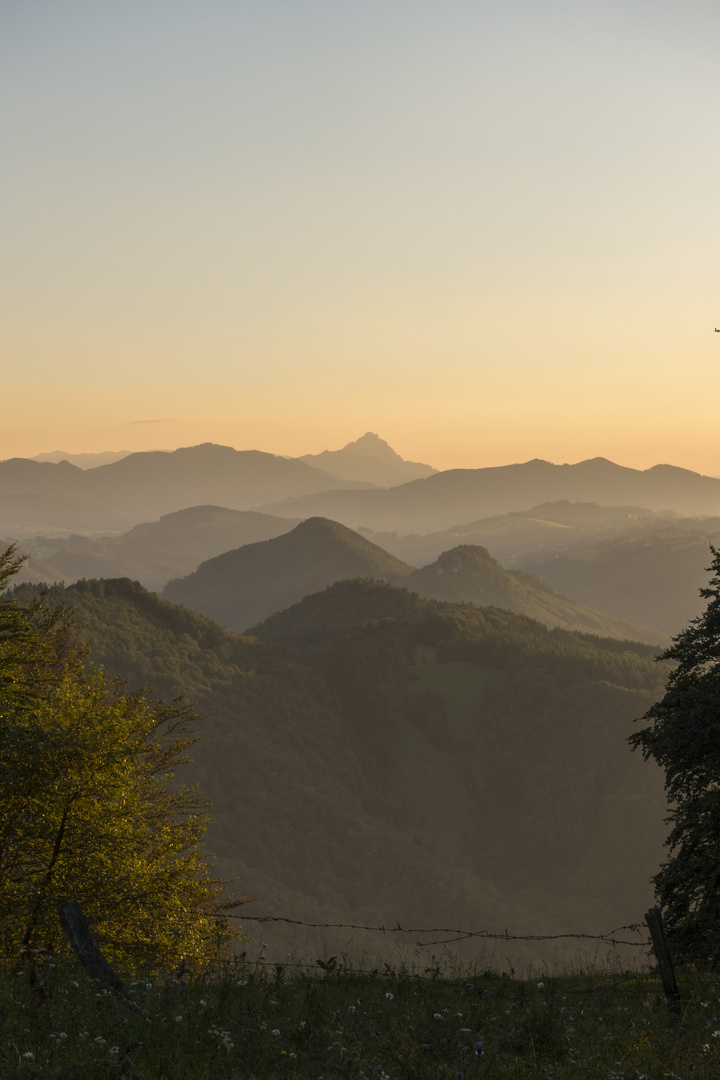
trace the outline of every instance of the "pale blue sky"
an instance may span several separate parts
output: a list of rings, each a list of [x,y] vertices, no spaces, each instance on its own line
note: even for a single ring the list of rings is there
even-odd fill
[[[371,428],[405,455],[444,467],[495,464],[537,456],[563,461],[602,454],[632,466],[666,461],[720,473],[715,403],[720,397],[719,199],[720,149],[718,34],[720,11],[716,3],[385,1],[261,0],[0,2],[0,135],[2,139],[0,293],[3,378],[14,406],[0,433],[0,455],[184,445],[209,440],[291,454],[338,446]]]

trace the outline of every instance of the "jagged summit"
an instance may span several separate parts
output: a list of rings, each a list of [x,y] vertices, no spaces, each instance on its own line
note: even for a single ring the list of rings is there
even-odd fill
[[[408,481],[427,477],[437,471],[429,465],[404,460],[389,444],[375,433],[368,431],[358,439],[348,443],[341,450],[327,451],[313,455],[304,455],[299,460],[314,467],[330,472],[347,480],[360,480],[384,487],[391,487]]]

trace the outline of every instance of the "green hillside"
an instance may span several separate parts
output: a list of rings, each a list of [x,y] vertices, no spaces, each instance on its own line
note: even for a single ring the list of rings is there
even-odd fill
[[[208,844],[217,852],[220,873],[238,879],[237,890],[260,898],[250,910],[316,922],[360,922],[508,928],[520,932],[600,931],[638,918],[651,900],[650,878],[662,854],[664,799],[659,775],[624,744],[633,720],[658,696],[663,675],[649,646],[589,638],[545,626],[509,612],[429,601],[382,582],[342,581],[256,627],[256,637],[238,637],[195,613],[172,605],[127,580],[84,582],[50,591],[50,600],[74,604],[94,640],[93,658],[136,684],[152,683],[165,698],[184,693],[209,713],[190,771],[215,802]],[[277,948],[336,949],[342,944],[327,931],[292,941],[287,931],[278,931],[272,939]],[[351,948],[371,947],[357,934]],[[32,586],[20,586],[18,596],[33,595]]]

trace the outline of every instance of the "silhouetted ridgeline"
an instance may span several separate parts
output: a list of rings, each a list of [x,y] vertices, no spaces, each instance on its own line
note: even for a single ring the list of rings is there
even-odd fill
[[[361,535],[337,523],[312,517],[281,537],[239,548],[202,563],[194,573],[169,583],[162,594],[166,599],[184,604],[238,632],[322,588],[344,579],[364,577],[404,584],[424,597],[500,607],[536,618],[546,624],[622,638],[648,641],[658,645],[670,644],[665,635],[595,611],[555,592],[539,579],[521,571],[506,571],[484,548],[464,545],[443,553],[433,565],[415,571]]]
[[[55,464],[17,458],[0,462],[0,534],[20,539],[42,532],[51,535],[67,535],[74,532],[93,534],[122,531],[163,514],[191,507],[210,504],[238,510],[254,509],[260,503],[314,491],[373,486],[357,481],[341,479],[296,460],[257,451],[240,451],[210,443],[169,452],[139,452],[98,468],[84,470],[65,462]]]
[[[648,646],[601,641],[546,627],[510,612],[429,601],[385,583],[345,580],[257,626],[256,637],[237,637],[201,616],[161,600],[128,580],[86,582],[51,590],[50,599],[75,604],[94,639],[93,658],[136,684],[150,682],[166,698],[182,692],[211,713],[187,775],[198,780],[215,802],[209,838],[223,875],[238,878],[238,892],[259,897],[247,914],[289,914],[301,920],[382,924],[393,918],[417,925],[501,926],[520,933],[591,932],[635,921],[651,900],[649,880],[661,857],[665,829],[661,777],[624,744],[633,722],[658,695],[664,675]],[[330,940],[319,932],[306,946],[321,951]],[[20,586],[19,596],[33,595],[32,587]]]
[[[643,471],[622,467],[600,457],[572,465],[557,465],[541,460],[492,468],[450,470],[403,484],[390,490],[320,492],[257,507],[267,512],[297,517],[326,516],[356,529],[362,526],[373,530],[428,533],[484,518],[528,509],[541,503],[562,500],[599,503],[612,506],[636,506],[659,511],[672,510],[685,514],[720,514],[720,480],[668,465],[658,465]]]

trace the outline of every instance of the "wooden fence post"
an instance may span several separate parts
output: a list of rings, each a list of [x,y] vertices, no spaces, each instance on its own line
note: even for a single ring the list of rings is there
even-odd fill
[[[669,1008],[676,1019],[682,1015],[682,1009],[679,990],[665,933],[661,910],[658,906],[648,910],[644,918],[650,931],[652,942]]]
[[[108,963],[95,943],[89,930],[87,923],[77,900],[71,899],[57,906],[58,913],[62,924],[84,968],[91,979],[98,981],[101,985],[118,992],[124,991],[123,983]]]

